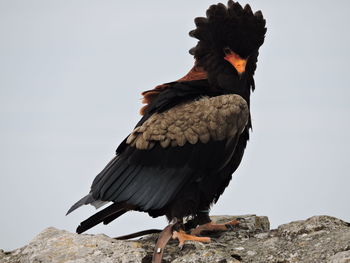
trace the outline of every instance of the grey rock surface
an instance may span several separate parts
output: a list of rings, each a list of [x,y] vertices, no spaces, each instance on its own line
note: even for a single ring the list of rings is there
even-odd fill
[[[269,230],[270,226],[267,216],[244,215],[238,228],[228,232],[211,234],[212,242],[207,244],[192,242],[187,243],[182,250],[178,249],[176,240],[170,241],[165,250],[163,262],[170,263],[190,262],[207,263],[213,263],[262,262],[286,263],[299,262],[322,262],[341,263],[350,262],[350,224],[336,218],[328,216],[315,216],[305,220],[297,221],[282,225],[274,230]],[[84,262],[119,263],[135,262],[150,263],[157,236],[157,234],[147,236],[138,240],[130,241],[118,241],[104,235],[79,235],[50,227],[43,231],[26,246],[9,252],[0,251],[0,263],[47,263],[80,263]],[[229,221],[238,217],[234,216],[216,216],[212,219],[220,223]]]

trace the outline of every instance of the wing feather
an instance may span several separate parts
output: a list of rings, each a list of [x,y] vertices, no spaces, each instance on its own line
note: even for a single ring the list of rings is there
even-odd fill
[[[212,97],[205,97],[193,102],[181,104],[161,113],[155,113],[140,126],[136,127],[126,140],[127,144],[140,150],[149,150],[158,142],[163,148],[171,147],[184,146],[186,143],[195,144],[199,141],[206,143],[211,139],[216,141],[235,136],[243,131],[249,120],[249,111],[247,103],[243,98],[235,94]]]
[[[231,160],[238,138],[245,128],[249,119],[249,110],[246,101],[238,95],[223,95],[215,97],[203,97],[197,100],[181,104],[162,112],[155,113],[135,129],[127,139],[123,151],[117,155],[95,179],[91,188],[91,194],[94,201],[111,201],[115,203],[123,203],[135,206],[138,210],[147,211],[161,209],[170,203],[184,186],[194,181],[200,180],[214,172],[218,173]]]

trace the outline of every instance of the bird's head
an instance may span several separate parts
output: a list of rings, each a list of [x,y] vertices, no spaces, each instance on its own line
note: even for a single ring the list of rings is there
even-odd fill
[[[210,6],[206,13],[206,17],[199,17],[195,18],[196,29],[192,30],[189,35],[199,40],[196,46],[189,51],[195,58],[198,64],[204,68],[210,74],[217,74],[220,72],[227,72],[235,75],[239,77],[246,74],[253,75],[255,70],[259,47],[263,44],[266,31],[265,22],[261,11],[253,12],[248,4],[243,8],[239,3],[229,0],[227,6],[221,3]]]

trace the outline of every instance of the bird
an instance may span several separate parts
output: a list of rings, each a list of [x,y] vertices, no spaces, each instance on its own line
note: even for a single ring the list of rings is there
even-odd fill
[[[81,223],[75,231],[80,234],[100,223],[108,224],[129,211],[138,211],[147,213],[152,217],[166,216],[169,222],[176,222],[177,226],[173,231],[173,237],[178,239],[181,246],[188,240],[195,240],[209,243],[209,238],[199,236],[204,230],[228,230],[239,223],[239,219],[222,224],[214,224],[209,217],[210,209],[217,201],[229,184],[243,157],[252,127],[250,108],[250,96],[255,87],[254,75],[260,48],[264,42],[266,31],[266,22],[261,11],[253,12],[249,4],[242,6],[237,2],[229,0],[226,5],[221,3],[211,5],[207,10],[205,16],[194,18],[195,28],[188,34],[197,40],[197,45],[188,52],[194,56],[194,65],[185,76],[175,81],[164,83],[142,93],[144,106],[140,110],[142,117],[135,127],[116,149],[116,153],[112,159],[93,181],[89,193],[78,201],[68,210],[67,215],[82,205],[90,204],[98,208],[110,204]],[[190,228],[190,234],[185,233]]]

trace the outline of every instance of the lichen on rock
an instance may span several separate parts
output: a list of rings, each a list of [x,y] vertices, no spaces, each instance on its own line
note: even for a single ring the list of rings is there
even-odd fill
[[[336,218],[328,216],[315,216],[305,220],[297,221],[282,225],[272,231],[267,217],[251,215],[243,216],[213,216],[213,220],[220,223],[232,220],[238,217],[242,218],[240,227],[232,231],[211,235],[213,241],[208,244],[195,243],[191,242],[187,243],[182,250],[178,249],[176,240],[171,240],[165,249],[163,262],[172,263],[194,262],[199,263],[213,263],[262,262],[284,263],[301,262],[318,262],[345,263],[350,261],[350,224]],[[81,263],[85,262],[112,263],[150,263],[155,243],[158,235],[156,234],[146,236],[138,240],[126,241],[116,240],[104,235],[91,235],[85,234],[79,235],[51,227],[44,230],[31,241],[28,245],[10,252],[0,251],[0,263],[7,263]]]

